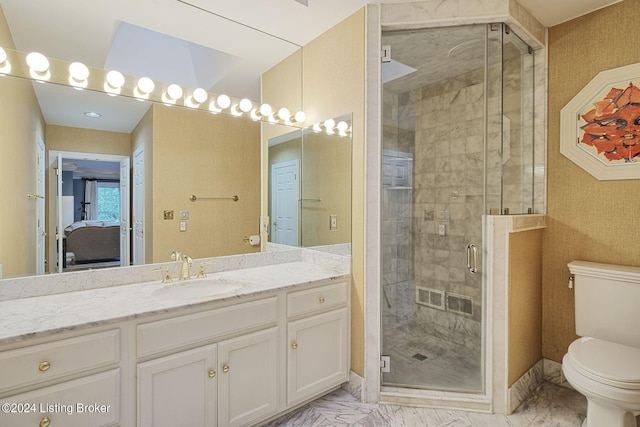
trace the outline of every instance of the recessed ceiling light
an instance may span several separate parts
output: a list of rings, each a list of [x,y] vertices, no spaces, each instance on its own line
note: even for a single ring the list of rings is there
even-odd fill
[[[98,118],[102,116],[101,114],[96,112],[91,112],[91,111],[89,112],[85,112],[84,115],[91,118]]]

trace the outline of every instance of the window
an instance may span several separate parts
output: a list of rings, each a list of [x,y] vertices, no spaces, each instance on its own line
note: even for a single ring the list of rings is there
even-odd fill
[[[120,207],[120,190],[118,182],[97,182],[97,212],[98,214],[97,219],[107,221],[119,221]]]

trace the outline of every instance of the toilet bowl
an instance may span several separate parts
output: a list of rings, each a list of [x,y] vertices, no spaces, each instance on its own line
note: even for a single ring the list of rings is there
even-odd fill
[[[575,279],[575,291],[576,334],[582,337],[571,343],[563,359],[562,369],[567,382],[587,398],[587,416],[583,425],[589,427],[636,427],[636,416],[640,414],[640,327],[640,309],[636,306],[640,300],[640,268],[602,264],[574,260],[568,266]]]
[[[563,359],[563,372],[568,382],[579,392],[586,397],[588,402],[587,417],[583,426],[597,427],[636,427],[636,415],[640,414],[640,349],[589,337],[583,337],[572,343]]]

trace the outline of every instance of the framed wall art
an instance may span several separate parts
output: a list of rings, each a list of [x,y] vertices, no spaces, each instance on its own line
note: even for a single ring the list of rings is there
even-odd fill
[[[560,142],[560,152],[599,180],[640,179],[640,63],[599,72],[561,111]]]

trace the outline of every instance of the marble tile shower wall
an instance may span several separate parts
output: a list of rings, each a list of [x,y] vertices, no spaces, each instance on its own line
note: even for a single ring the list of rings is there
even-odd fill
[[[483,203],[484,111],[484,70],[477,70],[443,82],[416,89],[410,98],[415,99],[415,116],[416,128],[414,185],[415,189],[414,218],[415,241],[414,254],[416,260],[420,260],[415,269],[415,284],[468,297],[473,300],[473,321],[481,320],[482,283],[480,274],[466,274],[466,245],[473,242],[481,248]],[[458,329],[462,320],[458,315],[445,312],[440,320],[450,324],[451,329]],[[434,321],[434,310],[427,307],[418,307],[418,318],[426,322]],[[440,235],[437,228],[441,225],[446,226],[446,235]],[[464,330],[478,329],[466,324]]]

